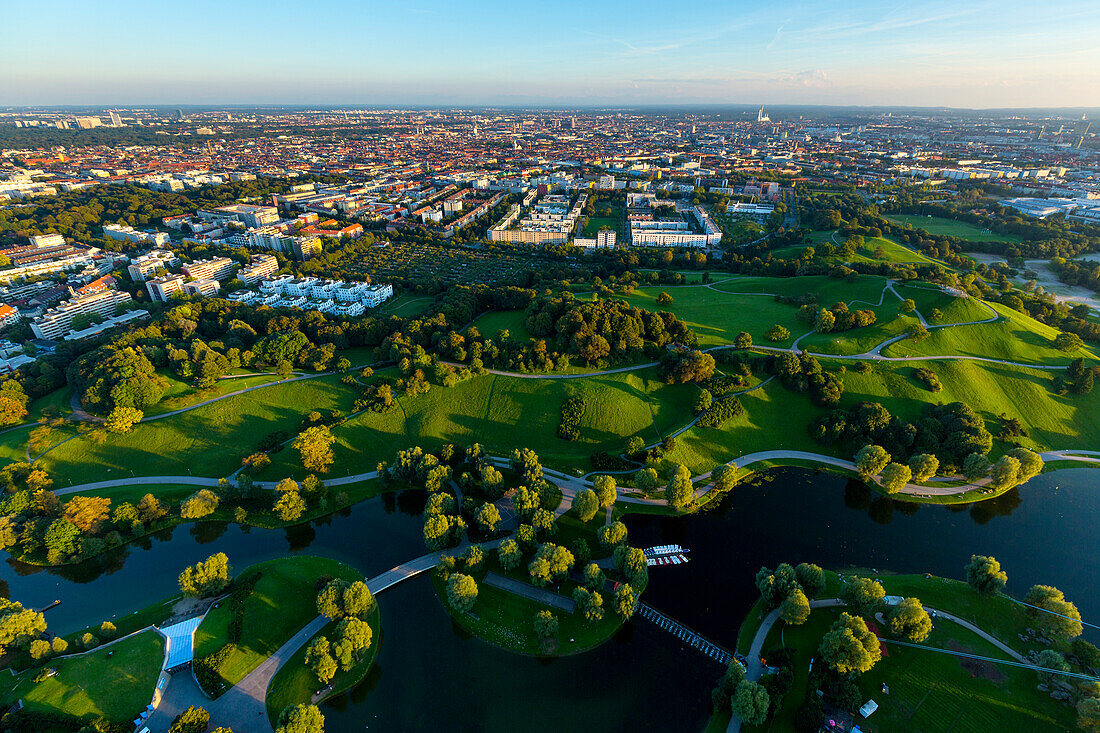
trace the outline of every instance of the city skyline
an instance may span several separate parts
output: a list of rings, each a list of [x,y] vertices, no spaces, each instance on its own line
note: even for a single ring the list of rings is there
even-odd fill
[[[58,1],[9,9],[16,28],[50,27],[49,38],[28,32],[5,44],[0,60],[10,72],[0,90],[0,105],[273,104],[632,106],[652,104],[764,104],[986,107],[1090,107],[1100,103],[1100,8],[1088,2],[974,4],[963,7],[937,1],[883,9],[870,2],[820,3],[759,7],[743,3],[697,3],[690,7],[609,3],[596,7],[570,2],[530,7],[483,1],[460,9],[434,2],[366,8],[341,0],[326,0],[309,8],[308,15],[288,13],[285,6],[244,2],[228,6],[202,2],[189,5],[186,17],[171,17],[156,7],[127,2],[90,6]]]

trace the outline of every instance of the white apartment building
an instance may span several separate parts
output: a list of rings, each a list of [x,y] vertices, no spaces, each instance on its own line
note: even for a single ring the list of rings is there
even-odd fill
[[[179,260],[174,253],[166,250],[155,250],[133,259],[127,269],[133,281],[138,282],[144,282],[149,275],[160,269],[179,264]]]
[[[103,228],[103,233],[107,238],[141,244],[148,243],[158,246],[166,245],[170,239],[169,234],[162,232],[143,232],[136,230],[132,227],[118,224],[105,224]]]
[[[259,254],[257,255],[252,255],[250,264],[238,271],[237,278],[250,285],[254,285],[265,278],[275,274],[279,268],[277,260],[275,256],[266,254]]]
[[[187,295],[198,295],[202,297],[210,297],[218,294],[220,290],[220,283],[216,280],[206,279],[196,280],[184,283],[184,293]]]
[[[38,248],[57,247],[64,246],[67,244],[63,235],[55,233],[39,235],[29,237],[31,245]]]
[[[290,274],[259,282],[259,292],[249,291],[237,291],[229,296],[230,300],[281,307],[301,308],[307,310],[316,310],[347,316],[361,315],[368,308],[375,308],[393,295],[392,284],[373,284],[366,282],[352,282],[325,280],[312,277],[294,278]]]
[[[235,260],[225,257],[217,257],[184,264],[180,270],[187,276],[197,280],[222,280],[231,278],[236,268]]]
[[[104,316],[113,316],[117,305],[132,302],[131,296],[126,292],[115,290],[104,290],[72,298],[47,311],[39,318],[32,322],[31,327],[36,337],[49,340],[55,340],[71,330],[71,325],[74,318],[83,314],[96,314]]]
[[[150,296],[150,300],[156,301],[167,302],[172,295],[184,292],[184,285],[186,278],[182,275],[170,275],[152,280],[146,282],[146,288]]]

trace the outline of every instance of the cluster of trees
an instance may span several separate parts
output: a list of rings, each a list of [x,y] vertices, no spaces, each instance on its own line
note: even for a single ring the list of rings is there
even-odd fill
[[[715,361],[712,355],[695,349],[676,348],[670,350],[661,357],[659,368],[659,373],[663,381],[668,384],[695,382],[704,382],[711,379],[715,372]]]
[[[784,352],[775,357],[773,364],[774,371],[782,383],[790,389],[800,392],[809,392],[815,403],[827,407],[832,407],[838,404],[844,390],[843,380],[834,374],[823,370],[819,361],[814,357],[806,353],[796,354],[789,352]]]
[[[819,333],[840,332],[873,325],[877,319],[875,312],[870,310],[850,310],[845,302],[838,302],[828,309],[810,304],[802,305],[798,312],[798,318],[809,324]]]
[[[1080,358],[1074,360],[1067,369],[1065,378],[1060,375],[1055,376],[1054,391],[1059,394],[1071,393],[1076,394],[1087,394],[1092,391],[1097,373],[1100,372],[1100,367],[1088,366]]]
[[[580,420],[585,410],[585,402],[583,398],[577,396],[573,396],[564,401],[561,407],[561,417],[558,429],[558,437],[568,441],[573,441],[580,437]]]
[[[179,586],[183,594],[195,598],[203,598],[217,595],[226,589],[232,581],[231,569],[227,556],[223,553],[218,553],[208,557],[205,561],[201,561],[184,569],[179,576]]]
[[[317,636],[306,649],[305,662],[323,684],[329,683],[339,671],[350,671],[362,658],[371,645],[373,632],[366,620],[375,609],[376,605],[372,595],[364,582],[341,579],[331,579],[321,588],[316,600],[318,612],[337,623],[330,638],[326,636]]]
[[[827,584],[824,572],[819,566],[807,563],[802,563],[793,567],[786,563],[780,563],[774,571],[763,566],[757,573],[755,582],[765,604],[769,609],[780,608],[780,619],[791,625],[801,625],[807,621],[811,612],[809,600],[823,593]]]
[[[816,420],[810,427],[811,436],[822,445],[842,447],[846,452],[854,453],[870,445],[880,446],[889,456],[897,456],[902,463],[927,454],[933,454],[946,472],[956,472],[971,455],[985,456],[992,449],[993,437],[986,427],[984,419],[969,406],[961,402],[926,406],[922,418],[915,423],[906,422],[891,413],[879,403],[862,402],[850,410],[836,409]],[[877,471],[871,471],[866,475],[875,475],[885,466],[885,462]]]
[[[559,351],[574,355],[590,364],[609,359],[621,359],[647,350],[651,354],[671,343],[692,348],[698,343],[697,335],[670,312],[654,313],[631,306],[623,300],[577,301],[570,292],[558,296],[540,297],[527,308],[526,324],[529,331],[536,339],[553,339]]]
[[[0,501],[0,548],[37,561],[60,564],[94,556],[109,548],[119,546],[132,537],[144,534],[159,523],[168,514],[169,508],[151,494],[146,494],[136,505],[125,501],[112,508],[112,501],[109,497],[74,496],[63,504],[49,488],[53,481],[44,471],[24,463],[15,463],[4,468],[2,475],[7,485],[7,492]]]

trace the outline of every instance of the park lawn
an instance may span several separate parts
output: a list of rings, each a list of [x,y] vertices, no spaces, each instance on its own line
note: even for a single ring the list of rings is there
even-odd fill
[[[581,653],[597,646],[611,637],[622,625],[622,620],[611,608],[612,593],[608,590],[601,591],[605,616],[598,622],[587,622],[580,613],[568,613],[559,608],[548,606],[482,582],[488,571],[529,583],[525,561],[516,571],[504,571],[499,565],[497,552],[488,552],[480,570],[472,572],[478,585],[478,598],[471,613],[456,613],[447,602],[446,585],[435,573],[431,574],[432,582],[440,601],[456,623],[469,633],[487,642],[516,653],[527,655],[563,656]],[[542,610],[550,610],[560,623],[556,637],[557,649],[552,651],[544,650],[534,631],[533,622],[535,615]],[[559,588],[548,588],[552,592],[570,599],[577,584],[569,579],[562,581]]]
[[[71,403],[74,390],[71,386],[66,385],[49,394],[31,401],[28,405],[28,414],[24,421],[34,421],[45,417],[66,416],[72,413]]]
[[[791,391],[775,379],[763,387],[738,397],[745,409],[743,414],[729,420],[718,428],[692,427],[676,438],[674,448],[667,453],[659,471],[663,473],[669,463],[683,463],[695,474],[703,473],[738,456],[758,451],[781,449],[809,450],[821,453],[832,452],[813,443],[808,431],[809,424],[825,411],[812,404],[808,395]]]
[[[330,375],[309,380],[285,383],[218,401],[175,416],[137,425],[129,434],[109,436],[101,446],[82,436],[58,446],[41,458],[40,462],[59,486],[115,478],[129,472],[142,475],[187,475],[224,476],[239,468],[241,459],[254,452],[265,435],[278,431],[291,435],[296,433],[304,416],[312,410],[339,410],[349,413],[357,390],[341,384],[337,375]]]
[[[231,379],[220,379],[209,389],[199,390],[190,384],[162,370],[159,374],[167,380],[170,386],[161,401],[144,412],[147,417],[155,416],[190,406],[208,400],[217,398],[252,387],[263,385],[272,385],[281,381],[277,375],[266,375],[252,374],[237,376]]]
[[[603,217],[593,216],[586,218],[583,233],[583,237],[596,237],[599,230],[605,226],[616,232],[617,239],[622,237],[623,221],[623,207],[614,205],[611,209],[611,216]]]
[[[286,707],[298,704],[310,704],[314,693],[321,689],[321,684],[316,675],[305,663],[306,650],[312,641],[322,636],[330,637],[334,634],[338,621],[332,621],[296,651],[277,672],[268,687],[266,703],[269,720],[276,721]],[[350,670],[338,672],[326,687],[329,691],[326,697],[337,695],[360,683],[372,666],[381,642],[381,612],[376,601],[375,608],[366,619],[372,631],[371,645],[360,660]]]
[[[532,337],[525,324],[526,312],[519,310],[509,310],[507,311],[490,311],[477,318],[471,326],[476,327],[483,336],[496,340],[499,332],[506,329],[513,340],[524,343]]]
[[[400,293],[370,312],[374,315],[393,315],[403,317],[415,317],[424,313],[433,302],[435,298],[409,293]]]
[[[837,302],[848,302],[860,307],[888,302],[883,294],[886,279],[879,276],[857,276],[853,282],[821,275],[786,278],[754,277],[733,278],[713,285],[712,289],[730,293],[769,293],[796,297],[810,293],[816,293],[819,304],[827,307]]]
[[[901,302],[891,298],[895,302],[889,302],[879,307],[853,306],[853,309],[862,309],[874,311],[878,320],[870,326],[838,332],[809,334],[798,342],[799,348],[815,353],[843,355],[865,354],[882,342],[904,333],[919,322],[916,317],[899,313],[898,308]]]
[[[246,569],[237,581],[256,573],[262,574],[252,593],[243,604],[240,642],[231,645],[231,651],[218,670],[228,687],[236,684],[317,616],[316,603],[318,579],[324,576],[362,581],[362,574],[350,566],[327,558],[308,556],[295,556],[259,563]],[[196,659],[211,655],[229,644],[229,626],[233,618],[232,604],[226,599],[210,610],[194,635],[194,653]]]
[[[28,710],[76,717],[90,720],[101,716],[120,723],[127,722],[136,717],[151,700],[164,657],[164,639],[151,629],[89,654],[58,658],[47,665],[58,673],[38,683],[33,682],[38,670],[29,670],[19,675],[19,682],[4,701],[9,704],[21,699]]]
[[[873,363],[871,371],[861,374],[849,368],[843,376],[846,389],[840,406],[850,408],[863,401],[878,402],[903,420],[915,421],[921,417],[927,404],[945,404],[958,401],[969,405],[981,414],[991,432],[996,433],[1000,425],[999,416],[1017,417],[1025,424],[1028,435],[1014,439],[1024,446],[1036,450],[1084,448],[1083,437],[1100,435],[1100,394],[1058,396],[1053,391],[1054,374],[1044,370],[980,362],[947,360],[904,363]],[[916,367],[924,367],[936,373],[943,387],[941,393],[930,392],[912,376]],[[826,452],[821,445],[814,450]]]
[[[1067,354],[1054,348],[1052,343],[1059,331],[1001,304],[991,303],[991,307],[1003,318],[1000,322],[955,326],[932,330],[928,338],[918,342],[908,339],[888,346],[882,352],[884,356],[893,357],[954,355],[973,356],[1011,361],[1050,365],[1067,365],[1075,358],[1097,359],[1095,352],[1089,346]]]
[[[754,342],[767,343],[764,335],[772,326],[779,324],[796,334],[805,328],[797,320],[798,306],[776,302],[771,296],[758,294],[735,294],[717,291],[703,286],[666,289],[657,286],[650,288],[639,288],[625,298],[631,305],[651,311],[670,311],[683,321],[698,335],[701,347],[722,346],[732,344],[739,333],[745,331],[752,335]],[[674,299],[671,305],[658,305],[656,299],[662,292],[666,292]]]
[[[886,216],[886,219],[897,224],[906,225],[922,229],[934,235],[959,237],[974,242],[999,242],[1018,243],[1022,241],[1018,236],[1009,234],[997,234],[968,223],[940,217],[934,217],[918,215],[904,215],[898,214]]]
[[[990,319],[995,313],[983,305],[983,301],[970,297],[956,297],[942,291],[937,285],[920,283],[897,283],[894,288],[902,297],[914,300],[918,310],[931,325],[958,324]],[[939,309],[943,315],[937,320],[933,320],[929,315],[933,309]]]
[[[899,264],[930,264],[935,261],[924,255],[885,237],[874,237],[866,240],[864,245],[856,251],[856,255],[849,261],[856,262],[883,262]],[[883,256],[877,257],[876,253],[881,248]]]

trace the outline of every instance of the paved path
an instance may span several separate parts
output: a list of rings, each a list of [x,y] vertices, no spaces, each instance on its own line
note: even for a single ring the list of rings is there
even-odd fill
[[[547,606],[560,609],[568,613],[573,613],[575,609],[575,601],[553,592],[513,579],[502,576],[489,571],[482,582]]]
[[[270,731],[274,725],[267,718],[266,697],[271,681],[288,660],[329,622],[328,617],[318,616],[301,629],[269,657],[233,687],[216,700],[210,700],[197,687],[190,673],[179,673],[172,678],[161,704],[165,714],[156,716],[157,727],[149,726],[152,733],[166,731],[174,715],[193,704],[203,707],[210,713],[212,726],[225,726],[240,732]],[[392,587],[435,567],[442,555],[459,555],[467,545],[462,545],[456,548],[425,554],[367,580],[367,586],[375,596]],[[479,544],[484,549],[493,549],[500,545],[500,540]]]
[[[779,608],[767,613],[753,639],[747,658],[747,671],[746,678],[753,681],[758,681],[764,671],[760,661],[762,648],[770,631],[779,618]],[[952,614],[927,606],[923,606],[930,613],[934,612],[936,617],[950,620],[981,637],[1009,656],[1014,660],[1038,669],[1030,660],[1009,647],[999,640],[968,621]],[[842,600],[835,598],[810,601],[810,609],[840,607],[845,605]],[[736,733],[740,732],[741,720],[733,715],[727,729],[727,733]]]

